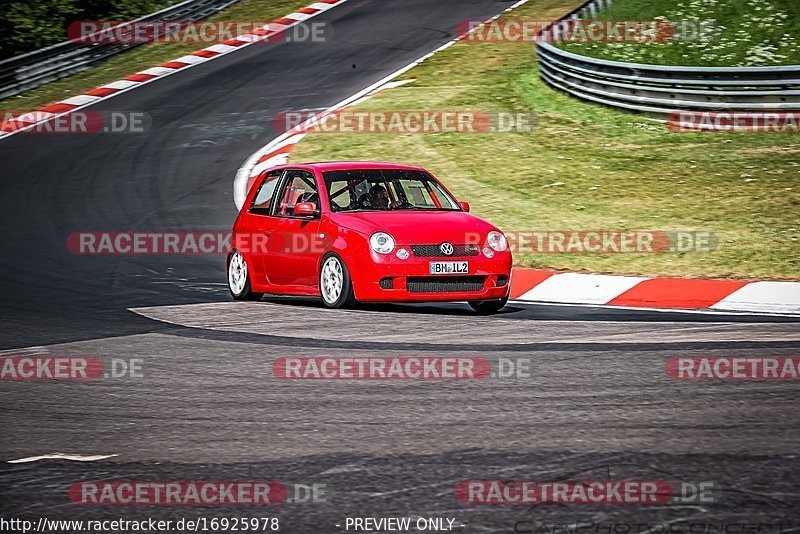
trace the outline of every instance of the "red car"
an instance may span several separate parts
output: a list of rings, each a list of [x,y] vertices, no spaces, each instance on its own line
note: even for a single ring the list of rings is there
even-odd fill
[[[338,308],[361,302],[467,301],[475,311],[486,314],[497,312],[505,306],[508,298],[512,259],[506,238],[496,227],[470,213],[467,202],[457,202],[451,193],[432,175],[420,167],[385,163],[347,162],[326,162],[275,167],[262,173],[253,184],[233,227],[232,249],[226,261],[230,293],[236,300],[259,300],[264,293],[321,296],[326,307]]]

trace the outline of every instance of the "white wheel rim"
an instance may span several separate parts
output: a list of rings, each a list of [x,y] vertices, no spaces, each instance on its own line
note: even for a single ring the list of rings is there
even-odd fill
[[[322,295],[325,301],[330,304],[336,302],[342,293],[344,277],[342,266],[340,261],[336,257],[331,257],[324,262],[320,278],[320,286]]]
[[[247,265],[241,253],[237,251],[231,258],[228,269],[228,276],[229,286],[232,292],[236,295],[241,294],[244,290],[247,278]]]

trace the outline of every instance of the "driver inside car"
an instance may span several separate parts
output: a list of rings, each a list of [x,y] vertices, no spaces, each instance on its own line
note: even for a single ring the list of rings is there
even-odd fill
[[[375,185],[370,188],[369,192],[370,204],[373,209],[387,209],[389,206],[389,196],[385,187],[381,185]]]

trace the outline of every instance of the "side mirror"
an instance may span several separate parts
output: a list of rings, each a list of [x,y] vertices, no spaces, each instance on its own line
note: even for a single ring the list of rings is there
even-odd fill
[[[464,211],[468,212],[470,211],[470,207],[469,203],[465,201],[462,201],[458,203],[459,207]]]
[[[300,202],[294,206],[293,214],[297,216],[313,216],[316,212],[316,207],[314,203],[308,202]]]

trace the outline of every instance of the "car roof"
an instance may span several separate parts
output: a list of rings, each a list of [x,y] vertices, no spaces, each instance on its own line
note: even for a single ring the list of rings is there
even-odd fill
[[[363,170],[366,169],[383,169],[406,170],[416,170],[414,171],[425,170],[421,168],[422,167],[403,164],[384,162],[352,161],[328,161],[324,162],[320,162],[298,163],[294,165],[285,165],[282,167],[312,167],[317,169],[322,172],[329,171]]]

